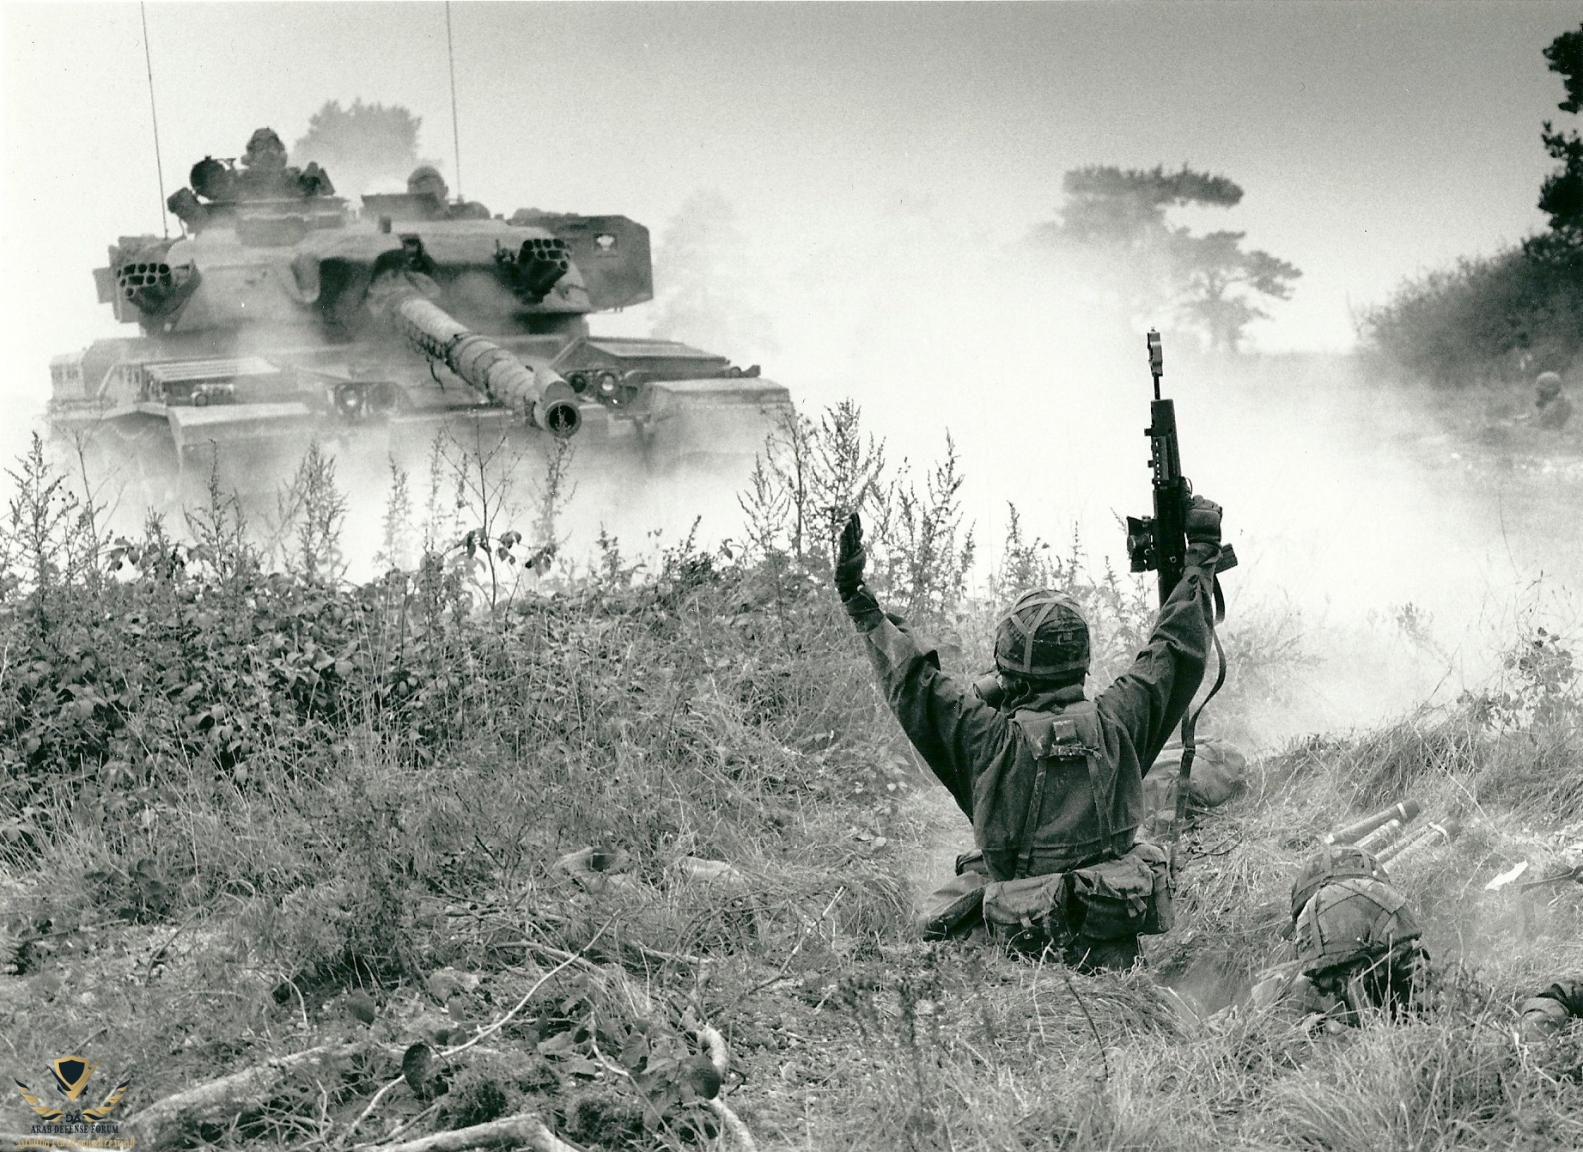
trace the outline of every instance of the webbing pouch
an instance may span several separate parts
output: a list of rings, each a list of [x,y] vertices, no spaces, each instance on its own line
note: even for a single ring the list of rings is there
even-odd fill
[[[1062,945],[1071,939],[1071,893],[1067,873],[1055,873],[1005,881],[991,881],[984,887],[982,910],[984,921],[993,936],[998,940],[1016,947],[1036,950],[1049,943]]]
[[[1170,869],[1166,851],[1152,843],[1140,842],[1122,857],[1071,871],[1073,927],[1083,936],[1101,940],[1159,934],[1169,931],[1174,922]]]
[[[917,925],[925,940],[941,940],[970,933],[982,920],[981,910],[987,886],[991,883],[987,874],[969,869],[961,872],[931,895],[918,914]]]

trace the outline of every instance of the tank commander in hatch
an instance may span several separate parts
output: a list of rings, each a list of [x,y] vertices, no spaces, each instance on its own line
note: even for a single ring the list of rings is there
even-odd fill
[[[305,170],[287,164],[287,149],[276,133],[267,126],[256,130],[249,139],[241,161],[242,167],[235,177],[236,194],[243,199],[295,198],[333,194],[334,190],[327,173],[316,163],[310,163]]]
[[[408,195],[424,198],[430,202],[430,210],[434,219],[489,219],[490,213],[484,205],[474,202],[450,202],[448,186],[438,170],[429,165],[421,165],[410,174],[407,181]]]
[[[1172,925],[1168,855],[1157,845],[1136,839],[1145,815],[1143,775],[1160,753],[1202,681],[1211,642],[1213,578],[1220,555],[1221,508],[1195,495],[1185,520],[1188,548],[1184,576],[1160,611],[1149,643],[1126,672],[1092,701],[1084,697],[1090,650],[1087,624],[1074,601],[1052,590],[1023,595],[998,625],[994,656],[1003,693],[997,705],[941,672],[936,651],[921,649],[901,618],[884,612],[862,580],[866,558],[859,516],[852,514],[841,537],[834,584],[861,635],[889,705],[914,747],[972,822],[976,850],[958,857],[956,878],[932,896],[918,918],[925,938],[990,937],[1020,951],[1041,954],[1048,948],[1081,970],[1129,968],[1140,959],[1139,935],[1163,933]]]
[[[315,162],[310,162],[304,169],[288,166],[286,149],[275,131],[266,127],[256,130],[249,139],[239,169],[228,161],[206,156],[192,167],[189,176],[190,187],[179,189],[167,199],[167,206],[192,231],[196,232],[224,215],[210,213],[210,205],[230,205],[240,200],[333,196],[335,190],[327,172]]]

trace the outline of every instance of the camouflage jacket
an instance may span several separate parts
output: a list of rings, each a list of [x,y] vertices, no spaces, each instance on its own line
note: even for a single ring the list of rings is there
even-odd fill
[[[1572,414],[1572,403],[1563,394],[1546,404],[1537,405],[1536,421],[1539,427],[1555,430],[1563,428],[1569,421]]]
[[[1017,716],[1059,712],[1085,698],[1081,686],[1049,691],[1019,705],[1016,714],[998,710],[941,671],[935,651],[920,648],[903,621],[876,615],[862,623],[868,653],[889,705],[915,749],[973,823],[976,842],[994,879],[1012,878],[1024,827],[1031,828],[1032,855],[1026,875],[1044,875],[1123,855],[1132,847],[1145,812],[1142,779],[1181,719],[1203,677],[1211,642],[1213,569],[1215,554],[1188,565],[1183,579],[1159,613],[1151,639],[1129,669],[1094,699],[1098,736],[1095,773],[1081,760],[1058,761],[1050,771],[1036,819],[1028,821],[1038,763]],[[1109,817],[1103,820],[1096,806],[1096,783]],[[1108,822],[1109,840],[1100,831]]]
[[[1525,1039],[1537,1039],[1563,1031],[1572,1020],[1583,1016],[1583,979],[1565,979],[1556,981],[1537,995],[1526,1000],[1520,1007],[1521,1019],[1520,1030]]]

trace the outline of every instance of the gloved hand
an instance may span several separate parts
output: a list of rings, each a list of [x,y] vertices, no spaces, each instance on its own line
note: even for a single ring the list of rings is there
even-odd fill
[[[1222,507],[1200,495],[1193,495],[1190,500],[1185,519],[1185,532],[1189,544],[1208,544],[1218,547],[1221,543]]]
[[[849,615],[861,630],[867,631],[877,626],[884,618],[876,600],[862,581],[867,554],[862,541],[862,528],[859,515],[854,511],[849,518],[840,539],[834,575],[835,586]]]
[[[862,527],[858,512],[853,512],[849,517],[841,535],[834,575],[834,582],[838,593],[844,601],[856,594],[862,586],[864,570],[866,563],[866,552],[862,540]]]
[[[1222,511],[1221,506],[1199,495],[1193,495],[1190,500],[1185,519],[1185,533],[1189,544],[1186,557],[1187,563],[1203,567],[1211,565],[1218,559],[1221,548],[1221,529]]]

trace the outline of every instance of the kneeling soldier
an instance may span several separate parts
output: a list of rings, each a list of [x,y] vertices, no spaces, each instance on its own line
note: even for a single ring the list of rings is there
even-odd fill
[[[1000,687],[996,706],[941,672],[936,654],[918,647],[902,619],[884,613],[862,580],[866,557],[859,518],[854,513],[843,532],[835,575],[836,588],[861,634],[889,704],[912,744],[972,822],[977,850],[958,859],[956,880],[935,894],[919,921],[925,936],[936,939],[984,932],[1023,951],[1054,950],[1079,969],[1131,967],[1140,957],[1138,935],[1167,931],[1171,921],[1169,864],[1162,848],[1136,839],[1145,811],[1142,776],[1156,759],[1201,683],[1211,642],[1213,576],[1220,553],[1221,509],[1201,497],[1193,497],[1185,526],[1189,544],[1185,574],[1160,612],[1150,642],[1127,671],[1092,701],[1084,697],[1089,660],[1088,627],[1075,602],[1051,590],[1022,596],[999,625],[994,649]]]

